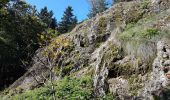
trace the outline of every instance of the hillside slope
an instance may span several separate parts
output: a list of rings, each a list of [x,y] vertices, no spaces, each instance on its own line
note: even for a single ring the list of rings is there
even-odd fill
[[[75,29],[68,33],[55,38],[50,45],[44,48],[39,49],[33,59],[32,65],[28,71],[23,76],[10,86],[8,93],[7,91],[9,97],[13,98],[12,94],[13,95],[37,88],[43,84],[41,83],[46,81],[50,74],[50,70],[46,67],[49,66],[48,60],[49,58],[44,55],[53,53],[56,57],[52,60],[54,80],[58,83],[67,77],[73,77],[79,80],[83,79],[83,77],[89,77],[93,82],[83,88],[90,87],[87,90],[92,92],[90,98],[101,98],[108,94],[113,95],[115,99],[128,100],[152,100],[156,98],[163,100],[170,100],[169,88],[170,84],[170,14],[170,0],[135,0],[137,1],[125,2],[121,2],[115,5],[108,10],[100,14],[93,18],[83,22],[75,27]],[[87,79],[84,79],[88,82],[92,82]],[[81,87],[81,83],[76,85]],[[5,95],[4,99],[8,97]],[[60,90],[59,87],[56,89]]]

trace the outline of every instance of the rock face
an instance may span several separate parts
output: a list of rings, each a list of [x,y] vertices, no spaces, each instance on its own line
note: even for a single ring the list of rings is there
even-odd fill
[[[28,72],[13,84],[10,88],[13,90],[18,91],[17,88],[18,87],[23,91],[34,88],[41,84],[37,82],[34,78],[38,78],[38,81],[46,81],[49,77],[49,69],[46,67],[49,66],[48,59],[52,59],[53,68],[52,72],[56,80],[75,73],[75,76],[80,77],[85,73],[91,74],[93,78],[94,94],[95,97],[101,97],[106,95],[110,93],[116,97],[116,99],[125,100],[151,100],[157,98],[163,100],[170,100],[169,95],[167,91],[169,91],[170,79],[170,33],[170,0],[134,0],[129,2],[121,2],[116,4],[105,12],[99,14],[95,17],[77,25],[74,30],[67,34],[65,34],[55,38],[53,42],[48,46],[39,50],[33,59],[33,63]],[[45,48],[50,48],[45,53],[53,55],[51,56],[55,58],[45,57],[44,53]],[[42,60],[37,60],[37,57],[41,59]]]
[[[113,36],[116,32],[115,33],[113,32],[108,40],[104,43],[97,49],[92,53],[92,59],[90,59],[94,62],[90,65],[93,66],[95,66],[94,81],[95,94],[99,96],[104,96],[106,91],[107,91],[108,86],[107,88],[106,83],[106,78],[108,77],[109,71],[108,69],[109,67],[108,63],[109,65],[113,60],[118,59],[120,59],[121,55],[119,55],[119,50],[116,46],[116,44],[114,44],[114,36]]]
[[[149,99],[159,98],[161,100],[168,100],[170,99],[170,95],[164,91],[168,91],[168,90],[170,86],[170,79],[169,75],[168,77],[169,73],[170,68],[169,70],[170,65],[169,67],[170,47],[170,42],[169,40],[165,41],[167,40],[162,40],[157,43],[157,56],[154,61],[152,69],[153,69],[153,73],[152,71],[151,76],[148,83],[147,82],[145,88],[144,86],[144,91],[142,93],[143,97]]]

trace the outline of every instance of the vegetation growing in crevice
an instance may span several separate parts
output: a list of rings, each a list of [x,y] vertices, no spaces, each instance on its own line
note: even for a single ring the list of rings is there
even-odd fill
[[[120,48],[119,48],[114,44],[110,41],[108,44],[109,48],[104,55],[104,60],[108,61],[112,60],[113,61],[117,60],[118,56],[119,56]]]
[[[153,15],[147,17],[140,20],[136,23],[131,23],[127,24],[122,33],[118,35],[118,39],[120,39],[122,46],[128,55],[133,55],[137,58],[141,59],[143,63],[144,62],[149,63],[149,66],[151,66],[152,61],[153,63],[153,58],[155,57],[156,53],[156,41],[162,37],[167,36],[163,30],[160,31],[160,30],[155,23],[159,23],[159,21],[163,15],[168,15],[165,13],[161,13],[160,16],[158,15],[153,16]]]
[[[54,70],[53,68],[54,73],[58,76],[59,75],[65,74],[64,75],[68,73],[71,69],[73,65],[74,64],[69,63],[66,65],[64,65],[64,62],[62,60],[67,54],[73,50],[72,43],[69,38],[63,37],[64,36],[60,36],[56,38],[51,41],[50,45],[46,47],[45,51],[43,53],[44,56],[48,58],[53,59],[54,66],[53,64]]]
[[[111,78],[115,78],[121,76],[125,76],[123,75],[127,76],[132,75],[134,72],[135,74],[135,69],[134,69],[132,64],[129,62],[130,63],[126,63],[126,65],[117,65],[119,64],[115,65],[112,65],[111,69],[110,67],[109,69],[109,73],[108,77]]]
[[[101,17],[98,22],[97,25],[97,33],[100,34],[104,33],[106,30],[107,25],[107,21],[105,17]]]
[[[143,77],[141,74],[134,74],[128,77],[125,77],[128,81],[130,94],[134,96],[137,96],[139,92],[139,90],[143,88],[145,84],[146,81],[149,80],[150,76],[150,72],[146,73]],[[144,77],[146,78],[143,78]]]
[[[74,67],[75,66],[74,63],[70,63],[72,62],[68,63],[67,65],[63,66],[62,73],[61,71],[62,75],[63,76],[69,74],[69,73]]]
[[[142,9],[147,9],[150,2],[148,1],[150,0],[143,0],[141,6]]]
[[[97,36],[95,43],[95,47],[99,47],[101,44],[102,43],[104,42],[109,38],[110,34],[101,34]]]
[[[144,86],[140,85],[142,84],[142,81],[139,76],[133,75],[128,79],[129,88],[132,95],[137,96],[139,89],[140,89]]]
[[[58,37],[54,39],[53,39],[49,45],[50,46],[44,47],[46,48],[44,52],[42,53],[44,56],[48,56],[48,57],[56,59],[62,55],[64,55],[65,50],[69,49],[72,45],[71,44],[70,40],[67,38],[60,36],[62,37]]]

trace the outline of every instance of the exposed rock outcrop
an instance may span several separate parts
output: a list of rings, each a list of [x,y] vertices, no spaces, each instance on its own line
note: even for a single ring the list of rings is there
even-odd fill
[[[47,61],[48,57],[45,57],[44,52],[45,48],[51,47],[51,49],[45,53],[54,54],[55,59],[53,59],[53,75],[55,76],[56,80],[68,75],[74,74],[75,76],[80,77],[86,73],[91,74],[93,78],[94,94],[95,97],[100,97],[104,96],[109,92],[113,95],[115,95],[116,99],[125,100],[151,100],[155,98],[159,98],[163,100],[169,100],[168,94],[170,82],[170,41],[167,39],[170,39],[170,0],[134,0],[129,2],[121,2],[116,4],[112,7],[103,13],[99,14],[95,17],[84,22],[76,26],[74,30],[67,34],[62,35],[56,38],[50,45],[46,47],[41,50],[37,51],[37,55],[33,58],[33,64],[30,68],[27,73],[14,83],[11,87],[11,89],[15,89],[19,86],[23,91],[34,88],[41,84],[35,81],[34,76],[41,81],[49,77],[48,65]],[[37,59],[36,56],[42,59],[43,60],[37,60]],[[46,75],[42,76],[42,73]]]
[[[159,98],[161,100],[169,100],[170,98],[170,96],[168,92],[167,93],[164,91],[168,91],[169,88],[170,90],[170,84],[169,69],[170,71],[169,67],[170,47],[170,41],[165,39],[163,40],[158,42],[157,45],[157,56],[154,61],[152,69],[153,71],[151,72],[151,76],[149,80],[146,84],[144,88],[144,91],[142,92],[142,96],[147,99],[151,100],[155,98]]]

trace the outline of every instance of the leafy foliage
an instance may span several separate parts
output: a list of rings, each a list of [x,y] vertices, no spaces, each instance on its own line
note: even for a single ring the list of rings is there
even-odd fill
[[[39,38],[39,42],[38,42],[40,46],[40,47],[47,46],[50,42],[51,44],[51,40],[55,37],[59,36],[59,32],[56,30],[49,28],[48,29],[47,28],[45,32],[44,30],[41,34],[38,34]]]
[[[21,76],[26,70],[28,65],[29,65],[33,55],[38,48],[41,47],[48,45],[51,41],[51,39],[59,35],[57,21],[53,16],[53,12],[48,10],[47,7],[42,8],[40,12],[37,12],[36,6],[32,6],[21,0],[1,0],[0,3],[0,63],[1,69],[0,67],[1,74],[0,72],[0,77],[2,80],[2,82],[0,82],[0,89],[4,85],[8,86],[10,84],[15,80]],[[73,9],[69,6],[66,10],[64,15],[60,24],[60,28],[59,29],[61,33],[64,33],[69,31],[76,25],[77,21],[76,17],[72,14]]]
[[[8,0],[1,0],[0,3],[0,9],[1,9],[10,1]]]
[[[30,61],[31,57],[30,55],[34,54],[35,50],[37,50],[39,46],[38,41],[39,39],[38,34],[42,32],[45,28],[42,22],[37,18],[35,10],[35,7],[33,7],[27,4],[23,1],[20,1],[12,3],[8,4],[11,5],[0,9],[0,18],[0,45],[0,58],[1,72],[2,70],[0,77],[2,80],[1,84],[0,82],[0,87],[2,87],[1,85],[5,84],[7,85],[13,81],[18,77],[23,74],[24,70],[25,69],[21,68],[22,62],[22,60]],[[10,72],[10,74],[7,73]]]

